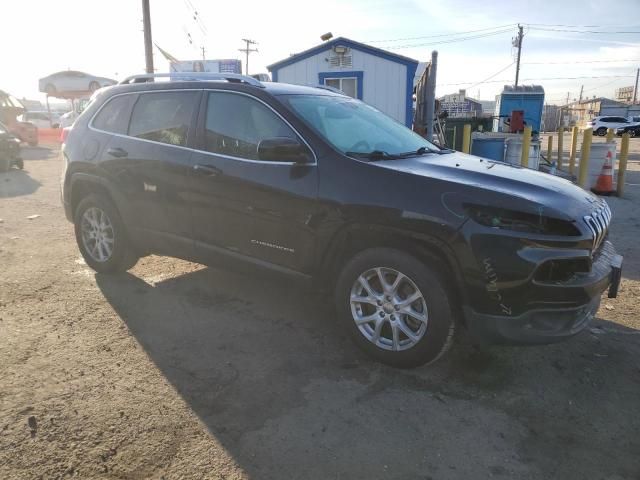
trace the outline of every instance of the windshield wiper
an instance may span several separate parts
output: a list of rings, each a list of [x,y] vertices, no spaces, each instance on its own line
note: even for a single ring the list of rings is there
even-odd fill
[[[374,150],[370,152],[355,152],[349,151],[345,152],[347,156],[350,156],[356,158],[361,158],[371,160],[373,161],[378,160],[391,160],[395,159],[404,158],[402,156],[389,154],[388,152],[380,150]]]
[[[442,151],[430,149],[425,146],[423,146],[414,151],[407,152],[396,154],[400,158],[407,158],[415,156],[419,156],[424,155],[430,153],[440,154],[441,152]]]

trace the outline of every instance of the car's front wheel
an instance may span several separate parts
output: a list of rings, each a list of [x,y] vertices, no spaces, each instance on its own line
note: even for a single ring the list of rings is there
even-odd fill
[[[607,132],[607,129],[603,127],[596,129],[596,134],[599,136],[605,136]]]
[[[363,251],[350,260],[341,272],[336,286],[335,299],[338,314],[346,324],[356,344],[372,357],[391,366],[409,368],[433,362],[442,356],[451,346],[455,329],[455,324],[445,283],[437,272],[416,258],[401,251],[387,248],[374,248]]]
[[[636,137],[638,134],[639,133],[635,130],[631,129],[629,132],[630,137]]]
[[[132,267],[137,262],[138,258],[128,240],[125,227],[117,209],[106,196],[98,194],[91,194],[81,200],[75,212],[74,222],[76,239],[81,253],[87,264],[97,272],[106,273],[125,271]]]

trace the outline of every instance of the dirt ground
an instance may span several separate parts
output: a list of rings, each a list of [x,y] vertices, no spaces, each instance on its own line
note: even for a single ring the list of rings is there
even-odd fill
[[[640,268],[640,140],[635,139],[625,198],[609,198],[614,215],[610,238],[625,257],[623,286],[618,299],[605,299],[593,326],[568,342],[545,347],[493,347],[479,351],[462,335],[450,354],[433,366],[406,371],[384,367],[363,357],[344,335],[324,301],[284,280],[252,278],[163,257],[145,257],[130,273],[113,276],[96,275],[81,261],[70,224],[65,220],[59,198],[61,164],[55,148],[24,148],[25,169],[0,175],[0,479],[108,478],[113,479],[481,479],[485,478],[640,480]]]

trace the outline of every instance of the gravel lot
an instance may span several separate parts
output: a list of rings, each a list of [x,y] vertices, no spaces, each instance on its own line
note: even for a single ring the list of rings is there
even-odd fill
[[[60,162],[56,148],[24,148],[25,169],[0,175],[0,479],[77,478],[152,479],[486,479],[640,479],[640,245],[640,141],[635,139],[625,199],[609,198],[614,214],[611,238],[625,258],[622,289],[618,300],[605,299],[593,327],[566,343],[544,347],[475,349],[463,335],[449,355],[434,366],[402,372],[373,363],[354,349],[323,300],[284,280],[247,277],[164,257],[145,257],[130,273],[114,276],[96,275],[84,265],[77,250],[71,225],[65,220],[59,198]]]

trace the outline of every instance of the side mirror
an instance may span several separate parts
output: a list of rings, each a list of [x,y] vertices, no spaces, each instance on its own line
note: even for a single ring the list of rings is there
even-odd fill
[[[302,164],[308,163],[312,161],[311,154],[307,146],[301,143],[296,139],[285,137],[266,138],[260,142],[258,146],[258,158],[265,161],[284,162],[290,162]]]

